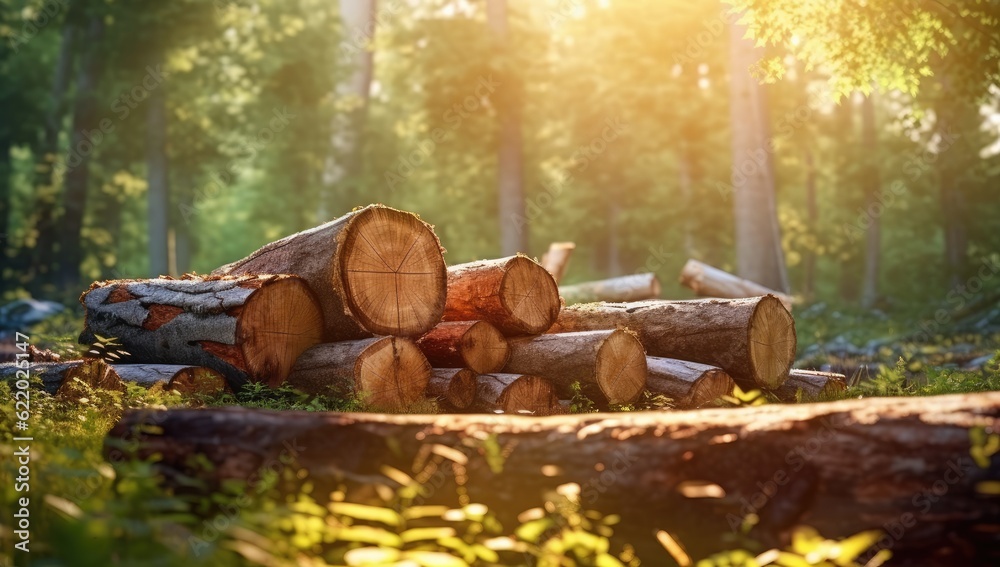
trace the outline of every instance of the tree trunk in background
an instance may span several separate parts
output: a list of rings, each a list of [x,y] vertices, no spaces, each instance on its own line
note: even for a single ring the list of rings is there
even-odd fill
[[[156,277],[170,273],[169,256],[169,177],[167,146],[167,116],[165,84],[151,91],[147,103],[148,107],[146,139],[147,146],[148,204],[148,238],[149,272],[150,277]]]
[[[89,178],[89,160],[97,145],[88,136],[88,132],[100,132],[96,92],[103,69],[103,61],[98,51],[104,31],[103,15],[92,15],[88,21],[85,39],[86,52],[78,70],[70,151],[65,179],[64,213],[59,224],[60,240],[58,284],[63,288],[73,288],[79,283],[81,262],[83,258],[82,233],[84,215],[86,207]]]
[[[34,283],[36,288],[50,281],[55,264],[55,249],[59,234],[55,223],[57,199],[57,191],[54,185],[53,173],[54,165],[59,155],[59,134],[65,109],[65,101],[74,61],[74,38],[77,24],[72,17],[68,17],[63,26],[59,53],[55,68],[50,96],[50,104],[44,125],[43,143],[40,151],[41,159],[36,161],[36,173],[34,184],[36,194],[35,201],[36,220],[35,225],[38,234],[33,250],[25,251],[30,257],[31,269],[34,273]]]
[[[0,258],[4,258],[4,264],[7,264],[8,245],[10,241],[9,226],[10,213],[12,209],[12,200],[10,180],[11,168],[11,164],[10,153],[11,145],[8,140],[0,140]]]
[[[318,223],[327,222],[335,211],[368,204],[358,201],[363,196],[357,184],[362,171],[362,154],[363,138],[373,71],[373,51],[369,50],[367,43],[373,39],[375,27],[376,0],[340,0],[340,13],[345,36],[346,63],[352,71],[337,84],[335,94],[338,99],[346,99],[351,101],[350,109],[339,112],[334,117],[331,135],[331,151],[326,161],[322,181],[324,193],[321,197]]]
[[[877,136],[875,120],[874,95],[870,94],[862,101],[862,144],[865,154],[865,163],[862,186],[865,192],[871,222],[866,231],[865,265],[862,285],[861,306],[866,309],[872,308],[878,298],[878,284],[880,261],[880,215],[885,209],[877,209],[872,206],[878,202],[880,185],[877,156]]]
[[[863,201],[857,198],[855,189],[858,179],[854,167],[859,159],[854,128],[854,102],[852,93],[843,99],[836,111],[835,128],[840,153],[838,166],[836,195],[840,198],[837,204],[846,212],[844,228],[848,231],[854,231],[853,227],[857,221],[857,209],[864,206]],[[839,262],[840,268],[838,287],[840,298],[847,302],[855,302],[859,296],[859,281],[858,274],[862,272],[861,258],[859,254],[854,253],[857,248],[849,237],[848,242],[848,258]],[[844,233],[845,237],[850,233]]]
[[[811,148],[806,146],[804,150],[804,159],[806,167],[806,201],[808,225],[812,231],[817,227],[819,218],[817,200],[817,174],[814,157]],[[816,253],[815,249],[806,250],[803,272],[803,287],[802,294],[807,300],[811,300],[815,295],[816,267]],[[818,230],[815,237],[820,238]]]
[[[523,183],[523,168],[520,87],[515,75],[506,65],[500,70],[498,83],[506,90],[497,98],[499,126],[498,173],[498,204],[501,244],[501,257],[527,251],[528,225],[514,221],[525,218],[525,203]],[[487,20],[500,54],[506,54],[509,44],[506,0],[487,0]]]
[[[607,268],[607,272],[611,278],[621,275],[623,272],[621,264],[621,232],[620,227],[621,207],[619,204],[619,197],[613,194],[618,192],[613,190],[612,199],[608,206],[608,215]]]
[[[734,223],[736,232],[737,275],[779,291],[788,292],[787,276],[777,216],[775,186],[766,118],[766,102],[762,88],[749,70],[762,55],[761,50],[755,49],[753,41],[743,38],[747,27],[736,24],[730,24],[731,84],[730,106],[732,126]]]
[[[950,78],[946,76],[941,80],[942,92],[935,108],[938,119],[937,132],[940,137],[938,151],[937,167],[944,236],[944,251],[946,271],[949,277],[949,283],[952,287],[961,286],[968,274],[967,257],[968,239],[966,225],[968,214],[965,187],[979,157],[978,150],[965,137],[967,132],[975,131],[980,119],[977,105],[954,93]]]
[[[694,215],[689,213],[694,210],[694,204],[692,184],[691,159],[687,143],[682,141],[678,156],[678,170],[682,209],[683,213],[680,221],[682,226],[683,248],[685,255],[690,258],[698,256],[695,249],[694,222]]]

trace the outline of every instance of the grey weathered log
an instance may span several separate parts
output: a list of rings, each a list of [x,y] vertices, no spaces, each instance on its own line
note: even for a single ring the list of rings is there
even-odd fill
[[[563,285],[559,287],[560,296],[564,299],[566,305],[601,301],[616,302],[656,299],[660,297],[661,285],[655,273],[642,273],[594,281],[586,282],[570,285]]]
[[[683,268],[680,275],[680,283],[689,288],[697,294],[704,297],[735,298],[742,298],[759,296],[771,294],[778,298],[787,309],[791,311],[795,300],[790,296],[745,279],[739,277],[722,270],[690,258]]]
[[[749,536],[768,545],[780,545],[794,525],[809,525],[828,538],[846,537],[868,529],[889,530],[894,559],[905,565],[974,565],[1000,560],[996,537],[1000,529],[1000,498],[979,491],[985,481],[1000,482],[1000,452],[986,457],[984,469],[972,459],[973,440],[1000,429],[1000,392],[949,396],[852,400],[827,403],[686,411],[571,415],[540,418],[502,415],[386,415],[220,409],[129,411],[110,433],[106,453],[111,461],[124,458],[114,439],[132,439],[140,459],[160,455],[154,466],[169,480],[192,474],[214,486],[226,479],[246,480],[247,475],[291,455],[309,474],[318,494],[348,478],[365,486],[388,465],[415,475],[433,445],[442,445],[463,453],[462,480],[472,502],[482,502],[511,523],[519,512],[540,504],[543,493],[569,481],[580,485],[583,507],[622,515],[615,534],[654,554],[653,527],[675,534],[693,556],[704,557],[732,544],[725,538],[751,513],[759,519]],[[447,503],[456,498],[449,462],[438,459],[445,472],[430,501]],[[697,488],[715,485],[710,497],[692,498]],[[190,457],[200,453],[213,467]],[[155,423],[156,429],[139,429],[142,423]],[[499,450],[504,459],[489,458]]]
[[[67,372],[76,368],[83,362],[77,361],[54,363],[32,363],[29,368],[25,368],[14,362],[0,364],[0,379],[9,383],[13,389],[14,383],[29,376],[38,378],[41,383],[35,382],[46,392],[54,396],[63,383]]]
[[[847,385],[846,377],[842,374],[829,372],[793,369],[789,374],[788,380],[774,392],[782,401],[789,402],[800,401],[800,391],[802,401],[820,400],[834,396],[846,389]]]

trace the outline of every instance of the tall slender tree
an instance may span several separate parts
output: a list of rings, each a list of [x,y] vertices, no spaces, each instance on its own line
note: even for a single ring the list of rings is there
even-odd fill
[[[520,87],[507,56],[509,52],[509,27],[506,0],[487,0],[487,20],[495,41],[502,63],[499,82],[505,90],[497,97],[498,105],[499,135],[497,159],[498,196],[501,254],[508,255],[527,251],[529,225],[514,220],[525,218],[525,200],[523,182],[523,168]]]
[[[169,190],[169,171],[167,149],[167,85],[160,85],[150,92],[147,104],[147,124],[146,141],[147,145],[148,205],[148,239],[149,271],[151,278],[170,273],[170,267],[168,259],[169,236],[168,232],[170,199]]]
[[[874,206],[879,200],[880,182],[878,164],[878,148],[874,99],[874,94],[870,94],[863,99],[861,110],[862,145],[865,151],[863,177],[863,187],[868,205],[866,209],[870,217],[870,223],[866,229],[865,250],[865,261],[862,285],[861,306],[867,309],[872,308],[878,298],[878,283],[880,267],[881,227],[881,209]]]
[[[779,291],[788,291],[787,275],[778,222],[771,148],[766,121],[766,102],[761,85],[751,73],[751,68],[760,58],[762,50],[755,48],[752,40],[745,38],[746,26],[733,22],[730,26],[730,98],[732,133],[734,223],[736,235],[737,272],[740,276]]]

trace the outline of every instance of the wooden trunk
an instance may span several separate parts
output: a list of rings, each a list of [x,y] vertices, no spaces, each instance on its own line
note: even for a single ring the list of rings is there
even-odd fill
[[[757,298],[735,299],[709,299],[685,301],[653,301],[609,304],[603,303],[577,305],[562,310],[556,323],[549,332],[565,332],[626,327],[636,332],[649,355],[687,360],[717,366],[723,369],[744,389],[777,388],[784,382],[795,356],[796,340],[793,318],[777,298],[769,295]]]
[[[779,299],[787,310],[791,311],[794,301],[792,297],[761,285],[749,280],[744,279],[693,259],[689,259],[683,268],[680,277],[680,283],[689,288],[698,295],[708,297],[731,298],[743,298],[767,295],[773,295]]]
[[[751,513],[759,519],[748,535],[768,546],[784,544],[793,525],[809,525],[831,538],[846,537],[871,528],[887,532],[882,545],[892,546],[893,563],[923,565],[975,565],[1000,562],[1000,499],[985,492],[988,482],[1000,482],[1000,453],[983,453],[984,438],[1000,430],[1000,392],[949,396],[852,400],[829,403],[686,411],[567,415],[542,418],[499,415],[383,415],[249,410],[240,408],[131,411],[111,430],[105,452],[112,462],[125,457],[114,440],[124,438],[135,443],[138,458],[160,455],[155,465],[168,480],[190,475],[210,481],[210,487],[228,478],[241,480],[284,455],[294,457],[321,494],[349,478],[366,485],[388,465],[417,477],[423,467],[417,459],[437,444],[462,452],[462,484],[472,502],[483,502],[508,526],[522,510],[540,505],[544,493],[568,482],[580,484],[583,507],[622,515],[615,534],[638,546],[639,555],[656,565],[663,553],[651,536],[655,528],[675,534],[695,558],[735,546],[729,537]],[[437,459],[426,466],[444,467],[444,474],[429,503],[452,503],[456,498],[450,462]],[[201,453],[215,466],[209,469],[190,457]],[[501,461],[487,457],[502,451]]]
[[[477,377],[477,384],[474,409],[485,413],[545,416],[563,413],[552,382],[537,376],[514,374],[499,374],[484,374]]]
[[[733,393],[734,383],[730,376],[717,367],[692,362],[660,357],[648,356],[646,360],[648,371],[646,387],[649,391],[666,395],[673,399],[676,407],[684,409],[695,409],[703,407],[710,407],[718,398]]]
[[[124,385],[112,368],[102,361],[93,359],[60,362],[41,362],[31,363],[30,368],[18,367],[16,363],[8,363],[0,364],[0,379],[9,383],[13,387],[16,381],[24,379],[26,375],[30,377],[29,382],[36,382],[32,386],[36,386],[49,394],[64,397],[77,398],[81,388],[75,383],[76,379],[90,387],[124,392]]]
[[[122,381],[134,383],[148,388],[160,384],[164,390],[174,391],[187,395],[202,395],[211,396],[220,394],[226,391],[228,387],[224,377],[219,373],[208,368],[180,365],[128,364],[113,364],[112,367]]]
[[[557,285],[562,280],[568,265],[571,256],[575,248],[575,243],[571,242],[552,242],[547,252],[542,257],[540,263],[553,278]]]
[[[483,320],[489,322],[506,335],[522,335],[543,333],[556,320],[560,307],[558,289],[551,275],[537,263],[526,257],[518,255],[494,260],[485,260],[449,267],[447,300],[444,316],[444,321],[460,321]]]
[[[122,357],[122,363],[178,364],[206,367],[221,373],[235,390],[247,380],[266,383],[273,387],[283,384],[298,355],[321,340],[323,325],[322,314],[313,294],[303,280],[291,275],[239,277],[137,280],[121,280],[95,283],[80,299],[86,309],[85,329],[79,338],[82,344],[92,344],[100,337],[114,337],[130,355]]]
[[[247,257],[217,269],[212,274],[293,274],[303,278],[317,295],[325,318],[325,341],[349,340],[377,335],[418,336],[439,323],[444,308],[446,288],[445,265],[439,241],[430,226],[414,215],[379,205],[370,205],[325,224],[266,245]]]
[[[583,387],[596,392],[609,403],[620,404],[633,402],[639,397],[646,383],[646,358],[641,344],[632,333],[622,330],[592,331],[554,334],[510,339],[511,357],[504,371],[510,373],[541,376],[555,382],[562,395],[570,395],[573,382],[580,382]]]
[[[791,402],[806,400],[822,400],[836,395],[845,390],[847,386],[846,377],[842,374],[827,372],[793,369],[789,374],[788,380],[774,392],[782,401]]]
[[[475,400],[477,376],[475,372],[466,368],[434,368],[427,387],[427,395],[435,399],[448,410],[463,410],[469,408]]]
[[[288,384],[310,394],[332,396],[342,398],[355,397],[367,408],[384,411],[404,411],[423,399],[431,376],[431,366],[411,340],[400,337],[376,337],[366,339],[320,344],[308,350],[301,355],[288,378]]]
[[[567,305],[603,301],[617,302],[655,299],[660,297],[661,285],[654,273],[643,273],[559,287],[559,292]]]
[[[440,323],[417,340],[416,344],[428,359],[432,365],[443,368],[466,367],[479,374],[500,371],[507,362],[510,349],[506,338],[492,325],[484,321],[454,321]]]

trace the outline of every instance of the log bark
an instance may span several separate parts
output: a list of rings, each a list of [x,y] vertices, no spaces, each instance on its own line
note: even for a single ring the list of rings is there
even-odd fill
[[[783,402],[793,402],[803,400],[821,400],[835,395],[846,390],[847,384],[846,377],[842,374],[818,371],[792,369],[789,374],[788,380],[774,392]],[[802,392],[800,398],[798,392]]]
[[[221,394],[229,389],[225,379],[223,375],[209,368],[183,365],[147,364],[113,364],[112,368],[123,382],[131,382],[148,388],[161,384],[164,390],[178,392],[185,395],[202,395],[211,396]]]
[[[364,405],[374,410],[391,411],[403,411],[424,398],[431,372],[431,366],[417,347],[408,339],[400,337],[375,337],[367,339],[320,344],[304,352],[299,358],[287,381],[290,385],[308,393],[342,398],[355,397]]]
[[[723,270],[716,268],[693,259],[689,259],[683,268],[680,275],[680,283],[700,296],[736,299],[767,295],[771,294],[778,298],[787,310],[791,311],[794,299],[790,296],[763,286],[752,281],[740,278]]]
[[[206,367],[221,373],[235,390],[247,381],[262,382],[274,387],[283,383],[299,354],[320,341],[323,327],[322,314],[314,296],[303,280],[293,276],[249,276],[245,277],[133,280],[118,280],[96,283],[80,297],[86,309],[85,328],[79,339],[82,344],[93,344],[98,336],[115,338],[130,355],[122,359],[123,363],[180,364]]]
[[[476,397],[472,408],[480,412],[542,416],[561,414],[562,410],[552,382],[538,376],[499,373],[497,374],[484,374],[477,377]]]
[[[427,387],[427,395],[435,399],[444,405],[446,409],[462,410],[468,408],[473,404],[476,392],[477,374],[468,368],[434,368]]]
[[[64,362],[52,362],[32,363],[29,369],[18,367],[16,363],[10,363],[0,364],[0,379],[12,384],[16,381],[24,379],[27,372],[31,380],[39,380],[35,383],[42,390],[51,395],[69,396],[76,387],[62,386],[72,383],[76,377],[88,385],[94,387],[101,387],[117,391],[124,391],[124,387],[117,375],[108,365],[98,360],[76,360]]]
[[[668,358],[650,356],[646,358],[648,371],[646,387],[649,391],[666,395],[674,400],[676,407],[684,409],[695,409],[709,406],[720,397],[731,394],[735,385],[731,377],[718,367]]]
[[[463,452],[462,479],[471,501],[484,503],[503,520],[540,503],[543,493],[569,481],[580,485],[583,507],[622,515],[615,534],[636,545],[641,558],[644,549],[656,553],[651,526],[675,534],[693,556],[704,557],[728,545],[733,523],[752,513],[759,517],[751,538],[781,544],[793,525],[810,525],[829,538],[846,537],[867,529],[892,530],[886,538],[896,564],[930,565],[987,564],[986,557],[999,561],[1000,500],[978,491],[983,482],[1000,482],[1000,453],[988,455],[980,467],[970,455],[977,432],[1000,431],[1000,392],[948,396],[854,400],[814,404],[668,412],[569,415],[540,418],[502,415],[385,415],[247,410],[242,408],[129,411],[110,433],[105,455],[113,461],[124,457],[114,440],[124,438],[135,444],[138,459],[159,455],[156,467],[170,480],[184,473],[216,483],[230,478],[242,479],[291,451],[298,465],[308,471],[318,494],[348,478],[364,484],[386,465],[418,475],[417,456],[438,444]],[[432,501],[446,503],[456,498],[447,462],[438,460],[446,474]],[[484,458],[484,435],[503,451],[502,467]],[[691,498],[691,485],[717,484],[717,497]],[[213,467],[198,466],[192,454],[204,454]],[[157,428],[139,428],[149,422]]]
[[[500,331],[486,321],[454,321],[441,323],[415,341],[417,345],[433,366],[445,368],[466,367],[480,374],[500,371],[508,360],[510,350],[507,340]]]
[[[99,360],[87,359],[55,363],[51,362],[33,363],[30,368],[31,377],[39,377],[41,388],[49,394],[75,398],[81,397],[85,392],[73,380],[78,379],[90,387],[124,392],[126,383],[131,382],[147,388],[160,384],[166,390],[189,394],[215,395],[228,389],[224,376],[208,368],[179,365],[137,364],[108,364]],[[11,381],[22,378],[14,364],[2,364],[0,368],[0,380]]]
[[[445,267],[440,243],[431,226],[423,222],[415,215],[379,205],[371,205],[309,230],[298,233],[266,245],[247,257],[217,269],[213,275],[274,274],[292,274],[303,278],[316,294],[322,307],[326,325],[325,342],[369,337],[373,334],[415,337],[425,333],[440,321],[445,303],[446,284]]]
[[[499,259],[478,261],[449,267],[447,300],[444,316],[444,321],[481,320],[489,322],[506,335],[521,335],[542,333],[556,320],[560,307],[558,289],[551,275],[537,263],[527,257],[518,255]]]
[[[571,242],[552,242],[547,252],[542,256],[540,264],[550,273],[557,285],[562,280],[568,265],[571,256],[575,248],[575,243]]]
[[[559,292],[567,305],[603,301],[617,302],[655,299],[660,297],[661,285],[654,273],[643,273],[559,287]]]
[[[554,333],[626,327],[636,332],[649,355],[687,360],[717,366],[724,370],[743,388],[777,388],[784,382],[795,356],[796,340],[793,318],[776,297],[769,296],[741,299],[710,299],[683,301],[657,301],[583,304],[563,309],[549,332]]]
[[[552,380],[563,395],[570,394],[572,383],[577,382],[600,395],[604,400],[614,404],[630,403],[637,399],[645,386],[647,373],[645,353],[638,339],[632,333],[622,330],[603,330],[582,332],[551,334],[511,339],[511,357],[504,371],[510,373],[536,375]]]

